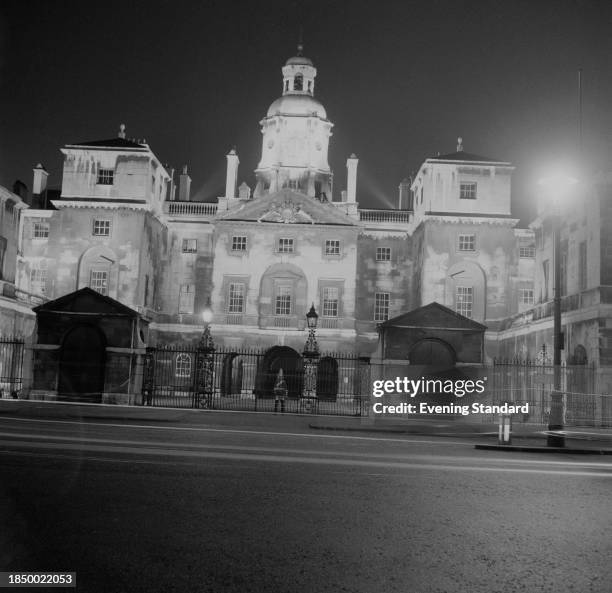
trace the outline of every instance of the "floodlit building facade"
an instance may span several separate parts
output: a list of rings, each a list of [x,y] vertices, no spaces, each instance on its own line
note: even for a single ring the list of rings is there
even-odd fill
[[[379,351],[379,325],[395,318],[418,319],[405,314],[433,303],[443,306],[445,319],[453,321],[447,310],[458,313],[457,332],[469,327],[462,318],[472,319],[482,339],[480,362],[499,356],[535,358],[546,343],[552,352],[551,282],[549,233],[544,210],[529,228],[518,228],[510,207],[512,164],[466,151],[460,138],[455,152],[426,159],[412,180],[401,182],[397,209],[360,209],[357,182],[358,158],[352,153],[347,159],[346,190],[336,191],[328,161],[332,124],[323,105],[315,98],[316,67],[300,51],[282,67],[282,95],[273,101],[260,122],[262,142],[254,189],[240,182],[239,156],[233,148],[228,154],[225,194],[213,202],[191,201],[189,172],[185,166],[175,187],[175,172],[164,166],[144,140],[127,139],[123,125],[116,138],[65,145],[61,195],[45,201],[37,199],[23,213],[15,279],[17,291],[28,295],[30,305],[54,300],[87,286],[137,313],[134,349],[161,343],[196,344],[203,329],[202,313],[209,305],[213,313],[211,328],[216,344],[223,347],[288,348],[300,354],[306,341],[305,314],[313,303],[319,316],[317,337],[322,350],[374,355]],[[606,301],[607,245],[599,226],[607,214],[608,180],[600,182],[590,198],[598,208],[576,209],[564,228],[566,293],[572,304],[566,306],[566,353],[598,362],[610,362]],[[419,335],[429,340],[426,326]],[[424,350],[417,344],[420,360]]]

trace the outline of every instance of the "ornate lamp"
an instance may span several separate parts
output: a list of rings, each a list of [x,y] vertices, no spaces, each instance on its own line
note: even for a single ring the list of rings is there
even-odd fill
[[[210,331],[210,322],[212,321],[213,315],[210,300],[209,298],[206,306],[202,313],[202,317],[205,324],[205,328],[199,342],[198,347],[199,350],[210,351],[214,350],[214,343]]]
[[[209,297],[207,305],[202,314],[205,327],[197,347],[197,376],[196,374],[197,388],[196,393],[194,393],[195,401],[194,407],[202,407],[211,408],[213,399],[214,373],[214,358],[215,346],[210,331],[210,323],[213,317],[213,314]]]
[[[315,310],[314,303],[313,303],[308,313],[306,314],[307,326],[309,330],[309,335],[305,345],[304,354],[307,355],[314,355],[319,353],[319,349],[315,334],[319,317]]]

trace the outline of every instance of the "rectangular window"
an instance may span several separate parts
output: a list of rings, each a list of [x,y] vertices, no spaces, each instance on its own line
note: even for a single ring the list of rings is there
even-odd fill
[[[196,253],[197,251],[197,240],[195,239],[183,239],[182,244],[182,252],[185,253]]]
[[[90,288],[104,295],[108,295],[108,271],[104,270],[92,270],[90,274]]]
[[[534,305],[534,289],[526,289],[522,288],[524,289],[519,289],[519,303],[521,304]]]
[[[49,234],[49,222],[34,222],[33,227],[32,238],[37,239],[48,238]]]
[[[278,243],[278,253],[294,253],[294,240],[291,238],[279,238]]]
[[[325,240],[325,255],[340,255],[340,240]]]
[[[390,261],[391,259],[391,248],[389,247],[377,247],[376,250],[376,261]]]
[[[232,239],[232,248],[231,246],[232,251],[247,251],[247,236],[233,236]]]
[[[456,290],[456,312],[466,317],[470,318],[472,317],[473,295],[473,288],[471,287],[458,286]]]
[[[374,321],[381,322],[387,320],[389,316],[390,294],[388,293],[375,293]]]
[[[458,247],[459,251],[475,251],[475,235],[471,234],[470,235],[464,234],[466,235],[459,235],[459,242]]]
[[[291,315],[291,307],[292,293],[291,286],[278,286],[276,294],[275,311],[275,315]]]
[[[323,290],[323,294],[322,313],[323,317],[337,317],[338,315],[339,291],[337,287],[324,287]]]
[[[114,181],[114,169],[104,169],[100,168],[98,171],[97,184],[104,185],[113,185]]]
[[[38,294],[42,295],[46,294],[47,271],[46,262],[42,261],[34,264],[30,271],[30,292],[34,294]]]
[[[194,310],[195,285],[191,284],[181,284],[179,292],[179,314],[193,314]]]
[[[228,304],[228,313],[244,313],[244,305],[245,285],[242,283],[232,283],[229,285]]]
[[[520,247],[519,248],[519,257],[522,258],[535,258],[535,247],[533,246],[522,246]]]
[[[477,184],[474,182],[464,182],[460,184],[460,199],[476,199],[477,195]]]
[[[587,245],[585,241],[584,241],[579,244],[579,288],[581,291],[586,290],[587,286]]]
[[[103,219],[95,219],[93,223],[93,235],[98,236],[110,236],[111,221]]]

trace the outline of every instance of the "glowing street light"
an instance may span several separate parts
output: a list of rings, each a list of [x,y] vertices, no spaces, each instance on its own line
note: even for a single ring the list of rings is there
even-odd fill
[[[562,431],[564,423],[563,413],[564,403],[564,396],[561,386],[561,352],[564,347],[564,337],[561,331],[561,229],[560,205],[561,199],[567,196],[571,188],[577,184],[578,180],[561,172],[552,175],[539,180],[538,185],[544,188],[548,197],[552,200],[553,210],[552,220],[553,224],[553,259],[554,265],[553,288],[553,333],[554,337],[553,360],[553,389],[551,393],[551,403],[548,426],[547,445],[551,447],[565,447],[565,437],[561,434],[552,434],[552,431]]]

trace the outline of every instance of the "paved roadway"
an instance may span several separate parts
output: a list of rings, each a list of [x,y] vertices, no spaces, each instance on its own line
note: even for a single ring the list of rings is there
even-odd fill
[[[612,474],[611,457],[533,454],[475,450],[470,439],[312,432],[307,430],[223,425],[212,426],[113,420],[81,421],[77,419],[5,418],[0,418],[0,569],[77,571],[78,592],[237,592],[483,593],[542,592],[612,592],[612,547],[610,501]]]

